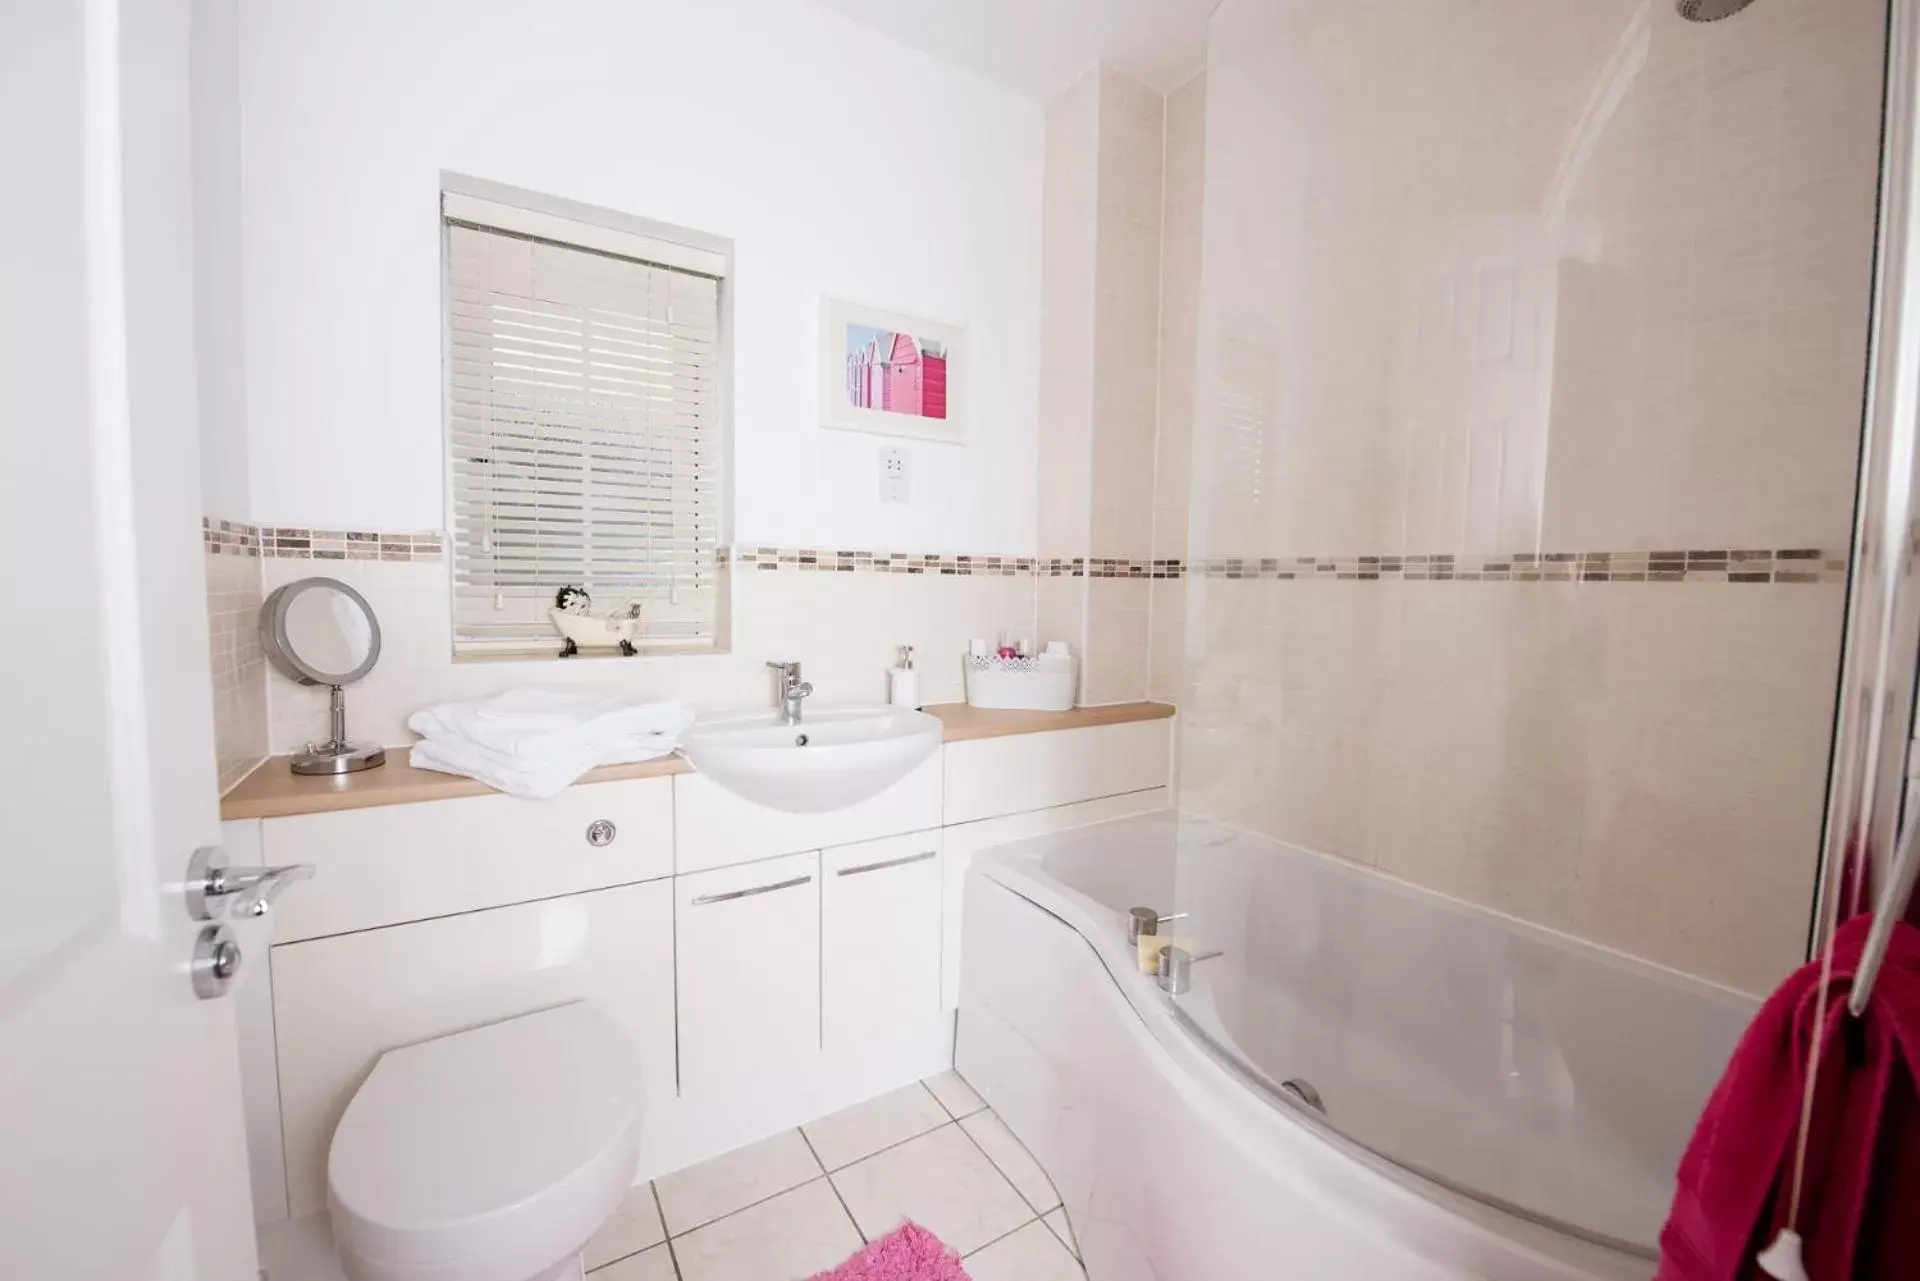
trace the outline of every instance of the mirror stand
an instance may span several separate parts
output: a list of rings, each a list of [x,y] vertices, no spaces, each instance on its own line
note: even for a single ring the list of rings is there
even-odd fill
[[[329,686],[329,739],[321,744],[308,743],[304,750],[293,754],[290,762],[291,772],[302,775],[341,775],[377,767],[385,763],[385,748],[375,744],[355,744],[347,739],[344,689],[338,683]]]

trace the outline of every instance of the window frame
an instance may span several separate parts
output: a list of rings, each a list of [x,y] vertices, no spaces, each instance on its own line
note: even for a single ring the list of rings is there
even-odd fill
[[[697,271],[694,263],[719,259],[714,465],[719,469],[715,487],[719,511],[715,526],[716,575],[711,643],[692,644],[652,643],[641,646],[638,657],[724,657],[731,653],[732,580],[731,553],[735,491],[733,457],[733,303],[736,287],[734,243],[726,237],[442,170],[435,202],[434,225],[438,252],[441,359],[441,409],[442,521],[446,532],[445,597],[448,607],[447,649],[455,663],[556,660],[561,640],[556,633],[552,646],[475,642],[462,646],[459,637],[459,562],[452,389],[453,327],[449,221],[469,222],[468,214],[447,211],[450,196],[457,210],[468,207],[464,202],[483,202],[513,224],[499,229],[586,252],[622,256],[618,243],[637,239],[669,252],[649,255],[651,261],[670,257],[676,246],[689,257],[661,265]],[[626,660],[623,656],[584,653],[564,661]]]

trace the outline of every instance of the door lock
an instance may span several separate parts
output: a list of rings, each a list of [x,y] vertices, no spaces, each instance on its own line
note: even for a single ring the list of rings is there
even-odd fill
[[[205,926],[197,938],[190,969],[194,992],[202,999],[216,999],[230,992],[245,957],[230,926],[222,924]]]

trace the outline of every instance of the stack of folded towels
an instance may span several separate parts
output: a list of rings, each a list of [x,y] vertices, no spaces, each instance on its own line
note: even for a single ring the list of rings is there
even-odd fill
[[[600,690],[519,689],[476,701],[434,705],[413,714],[407,725],[424,740],[412,746],[411,763],[418,768],[472,777],[513,795],[539,799],[553,797],[595,766],[645,761],[673,753],[694,715],[678,701],[645,702]]]

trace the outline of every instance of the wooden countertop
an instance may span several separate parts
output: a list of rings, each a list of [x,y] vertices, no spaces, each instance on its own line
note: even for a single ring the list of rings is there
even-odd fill
[[[963,703],[926,706],[924,710],[943,722],[943,742],[954,742],[1022,734],[1111,725],[1168,718],[1175,714],[1175,706],[1163,703],[1140,702],[1077,708],[1063,712],[979,709]]]
[[[288,770],[285,756],[270,757],[221,798],[222,820],[255,819],[497,794],[494,788],[470,778],[414,768],[408,763],[405,747],[390,748],[385,766],[340,777],[295,776]],[[923,709],[943,723],[943,741],[951,742],[1161,719],[1173,716],[1176,708],[1168,704],[1144,702],[1049,712],[986,710],[963,704],[932,705]],[[692,765],[678,755],[640,764],[604,766],[588,772],[576,785],[694,773]]]

